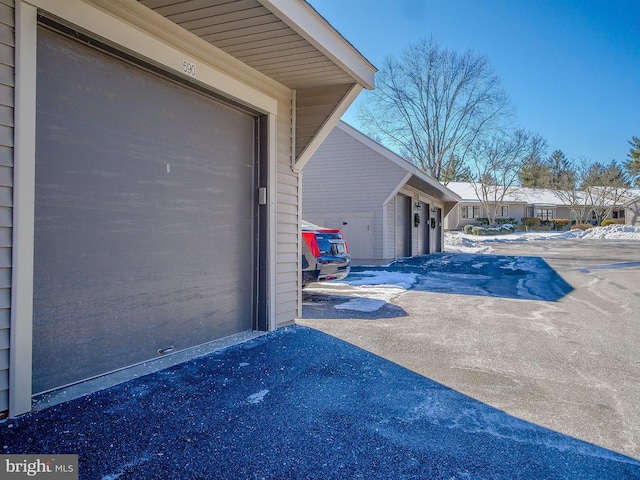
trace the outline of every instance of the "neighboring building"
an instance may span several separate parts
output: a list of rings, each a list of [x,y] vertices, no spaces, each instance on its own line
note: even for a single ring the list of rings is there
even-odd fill
[[[33,396],[114,372],[123,380],[129,367],[181,351],[180,359],[202,344],[259,330],[271,330],[294,321],[301,311],[300,258],[300,170],[363,88],[373,89],[375,69],[304,0],[184,0],[176,3],[157,0],[0,0],[0,212],[1,216],[0,409],[12,416],[31,410]]]
[[[625,206],[625,221],[627,225],[640,226],[640,198],[633,200],[629,201]]]
[[[564,200],[551,190],[517,187],[509,190],[498,206],[498,213],[497,218],[512,218],[519,222],[526,217],[536,217],[542,220],[562,219],[575,220],[575,215],[572,211],[572,207],[566,205]],[[472,183],[466,182],[450,182],[446,186],[460,196],[462,200],[449,214],[445,220],[445,230],[461,230],[467,224],[475,225],[479,224],[478,218],[486,218],[488,215]],[[613,207],[609,217],[614,218],[621,218],[625,216],[624,206]],[[584,209],[590,218],[596,219],[592,211],[600,207],[585,205]],[[585,202],[584,198],[578,196],[578,201]]]
[[[625,223],[628,225],[636,226],[640,226],[640,189],[629,189],[625,195],[624,209]]]
[[[549,220],[555,218],[570,218],[569,208],[563,205],[561,200],[550,190],[523,188],[518,189],[508,193],[498,207],[498,218],[512,218],[518,221],[525,217],[537,217],[543,220]],[[450,182],[446,186],[458,194],[462,200],[450,213],[445,220],[445,230],[462,230],[466,224],[479,225],[478,218],[484,218],[488,216],[472,183],[466,182]]]
[[[339,122],[315,153],[305,167],[302,176],[303,218],[317,225],[341,229],[345,236],[354,265],[387,263],[398,258],[440,252],[443,248],[442,219],[454,206],[459,199],[457,195],[402,158],[344,122]]]

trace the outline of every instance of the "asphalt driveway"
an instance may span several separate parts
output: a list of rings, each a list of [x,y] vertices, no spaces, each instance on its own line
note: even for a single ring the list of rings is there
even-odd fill
[[[495,244],[493,255],[445,254],[416,259],[381,270],[401,270],[416,275],[410,288],[394,290],[379,310],[366,312],[335,309],[351,298],[379,297],[380,285],[367,287],[366,277],[375,277],[377,268],[357,269],[352,279],[364,278],[349,286],[323,285],[304,293],[304,318],[299,323],[340,338],[520,419],[636,459],[640,458],[640,281],[640,248],[637,242],[605,240],[591,241],[579,240]],[[390,315],[389,308],[402,313],[396,316]]]
[[[638,304],[607,296],[623,287],[637,292],[637,267],[604,268],[594,257],[585,268],[562,256],[543,262],[503,258],[499,261],[441,256],[440,282],[429,282],[419,263],[395,266],[396,287],[375,289],[379,309],[363,309],[358,297],[369,287],[333,286],[334,294],[305,292],[305,308],[324,312],[326,317],[299,321],[310,326],[295,325],[134,380],[38,412],[0,422],[0,454],[78,454],[81,479],[426,479],[640,479],[638,452],[638,323],[631,314]],[[495,266],[513,280],[511,289],[503,277],[499,289],[484,281],[484,287],[462,295],[443,288],[477,275],[486,276]],[[554,281],[552,300],[547,299],[539,283]],[[467,269],[443,281],[447,269]],[[360,310],[334,307],[345,303]],[[518,299],[511,290],[532,298]],[[373,275],[360,272],[363,281]],[[587,313],[596,304],[598,312]]]

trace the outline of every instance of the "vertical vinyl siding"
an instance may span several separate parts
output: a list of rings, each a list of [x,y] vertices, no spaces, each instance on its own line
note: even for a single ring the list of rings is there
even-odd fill
[[[281,326],[293,322],[297,316],[298,310],[298,290],[300,278],[298,242],[299,228],[299,181],[298,174],[291,169],[292,161],[291,155],[292,145],[292,123],[291,105],[281,101],[278,106],[277,143],[277,174],[276,249],[276,325]]]
[[[13,159],[14,101],[15,31],[15,19],[14,0],[0,0],[0,412],[8,410],[10,314],[11,296],[11,255],[12,237]]]

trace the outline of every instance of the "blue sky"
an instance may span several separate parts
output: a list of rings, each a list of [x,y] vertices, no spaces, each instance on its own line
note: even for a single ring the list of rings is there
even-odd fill
[[[517,125],[543,136],[549,143],[549,153],[560,148],[568,158],[589,157],[593,162],[626,161],[632,135],[640,138],[640,0],[308,0],[311,5],[371,62],[378,68],[387,55],[397,56],[410,43],[432,36],[444,46],[460,51],[471,49],[488,57],[517,111]],[[357,128],[352,106],[343,119]]]

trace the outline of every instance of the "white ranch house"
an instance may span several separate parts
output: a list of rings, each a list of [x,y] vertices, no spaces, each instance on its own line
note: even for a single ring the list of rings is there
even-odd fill
[[[498,218],[513,218],[519,222],[526,217],[536,217],[542,220],[562,219],[575,220],[575,215],[569,205],[552,190],[517,187],[509,191],[497,206]],[[472,183],[466,182],[450,182],[446,186],[461,197],[461,201],[449,213],[445,219],[445,230],[461,230],[466,225],[478,225],[478,218],[484,218],[488,216]],[[614,207],[610,215],[611,218],[625,218],[625,206],[621,204]],[[585,202],[580,197],[578,201]]]

